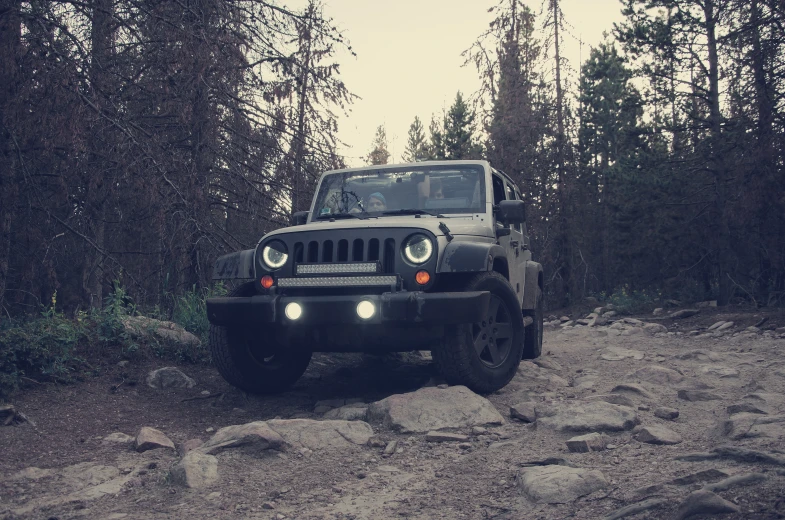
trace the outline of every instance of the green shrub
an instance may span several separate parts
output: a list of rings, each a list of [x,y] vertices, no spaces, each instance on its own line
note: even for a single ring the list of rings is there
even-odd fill
[[[660,295],[654,291],[640,290],[632,290],[626,285],[616,289],[609,295],[602,293],[599,298],[600,302],[613,304],[615,310],[622,314],[636,314],[651,310],[655,307]]]
[[[186,293],[174,299],[172,315],[172,321],[176,323],[195,335],[206,345],[209,332],[209,322],[207,318],[206,307],[206,299],[215,296],[222,296],[227,294],[227,288],[220,282],[210,288],[198,289],[195,285]]]

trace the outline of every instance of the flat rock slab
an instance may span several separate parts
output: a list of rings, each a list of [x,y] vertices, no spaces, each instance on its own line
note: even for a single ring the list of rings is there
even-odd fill
[[[604,394],[587,396],[585,399],[588,401],[595,400],[601,400],[613,404],[633,408],[636,406],[633,400],[628,397],[628,396],[617,393],[615,394]]]
[[[722,423],[722,428],[724,432],[730,439],[737,440],[748,438],[762,437],[776,439],[781,439],[785,438],[785,415],[765,415],[743,412],[733,415]]]
[[[721,355],[710,351],[706,351],[698,349],[693,350],[677,354],[675,356],[677,359],[686,360],[711,361],[714,362],[720,361],[723,359]]]
[[[611,404],[604,401],[560,403],[554,402],[537,404],[535,408],[537,419],[536,423],[538,427],[568,432],[588,432],[621,431],[632,429],[639,421],[637,414],[633,408]]]
[[[680,399],[692,402],[705,401],[717,400],[721,400],[723,398],[717,394],[703,390],[680,389],[677,394]]]
[[[623,383],[615,386],[611,391],[613,393],[631,393],[639,395],[647,399],[656,399],[657,396],[645,388],[640,385],[632,383]]]
[[[381,422],[383,425],[402,432],[426,432],[439,429],[504,424],[504,419],[488,400],[476,394],[464,386],[452,386],[444,389],[432,387],[422,388],[414,392],[394,395],[370,404],[368,411],[369,420]]]
[[[737,513],[741,511],[739,507],[715,494],[705,490],[699,490],[690,494],[682,503],[679,507],[675,518],[678,520],[685,520],[688,518],[699,515],[712,515],[733,513]]]
[[[218,462],[216,457],[197,451],[190,451],[178,462],[172,468],[171,473],[172,481],[193,489],[202,489],[210,486],[218,481]]]
[[[743,402],[730,405],[726,408],[727,414],[732,415],[742,413],[749,413],[767,415],[769,412],[763,408],[758,406],[755,404],[747,402]]]
[[[682,374],[674,370],[664,367],[656,365],[650,365],[636,370],[626,375],[626,379],[636,381],[644,381],[662,385],[666,385],[683,382],[684,378]]]
[[[740,372],[736,369],[730,367],[719,365],[704,365],[699,368],[700,372],[704,374],[716,376],[722,378],[738,377]]]
[[[197,450],[205,454],[213,454],[225,449],[233,448],[243,446],[251,446],[257,450],[276,449],[281,448],[284,444],[284,440],[282,436],[268,426],[266,422],[262,421],[250,422],[252,423],[228,426],[220,429]]]
[[[142,427],[136,436],[134,443],[134,447],[137,452],[144,452],[152,449],[165,448],[175,449],[174,443],[161,431],[150,427]]]
[[[641,442],[659,445],[672,445],[682,443],[682,437],[677,433],[663,426],[657,425],[650,425],[642,427],[636,436],[636,439]]]
[[[574,437],[566,441],[569,452],[584,453],[592,451],[602,451],[606,449],[608,441],[608,437],[597,432]]]
[[[127,444],[134,441],[134,437],[121,432],[116,432],[103,437],[102,442],[107,443]]]
[[[533,467],[523,470],[520,485],[521,492],[532,501],[538,503],[559,504],[572,502],[578,498],[608,487],[608,481],[600,471],[569,467],[558,465],[548,465],[550,466]]]
[[[600,356],[601,359],[609,361],[618,361],[626,359],[642,360],[645,356],[644,352],[636,350],[626,349],[625,348],[609,346],[605,348]]]
[[[303,447],[315,451],[330,448],[343,448],[355,445],[365,445],[374,434],[370,425],[362,421],[326,420],[320,421],[308,419],[289,419],[287,420],[273,420],[267,421],[267,425],[282,437],[287,444],[297,447]]]
[[[701,483],[713,482],[727,478],[731,474],[726,471],[714,468],[699,471],[676,478],[670,481],[671,484],[679,486],[684,486]]]
[[[176,367],[163,367],[149,372],[146,381],[147,385],[152,388],[161,389],[184,388],[193,388],[196,384],[196,382]]]
[[[680,413],[678,409],[667,407],[662,406],[654,409],[653,413],[655,417],[657,417],[666,420],[674,420],[679,417]]]
[[[431,431],[426,434],[426,441],[431,442],[465,442],[469,440],[469,437],[465,435],[447,432]]]

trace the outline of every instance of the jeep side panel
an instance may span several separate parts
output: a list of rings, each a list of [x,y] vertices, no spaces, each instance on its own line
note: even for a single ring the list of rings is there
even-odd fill
[[[251,279],[255,278],[254,261],[254,249],[249,249],[225,255],[218,258],[214,266],[212,277],[215,280],[244,279]]]

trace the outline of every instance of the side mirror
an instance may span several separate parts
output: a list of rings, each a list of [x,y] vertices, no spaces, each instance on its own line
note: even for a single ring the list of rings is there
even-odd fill
[[[496,210],[496,216],[498,221],[504,224],[520,224],[526,221],[525,209],[526,205],[524,201],[518,200],[504,200],[499,203]]]
[[[300,225],[306,224],[311,211],[299,211],[294,213],[293,214],[291,220],[291,225],[295,226]]]

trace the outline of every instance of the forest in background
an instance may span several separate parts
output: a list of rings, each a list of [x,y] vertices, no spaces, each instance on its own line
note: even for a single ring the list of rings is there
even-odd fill
[[[118,281],[140,308],[156,308],[164,315],[178,296],[209,289],[212,264],[219,255],[253,246],[263,234],[288,223],[292,209],[305,209],[319,173],[345,165],[338,151],[336,115],[352,104],[351,86],[342,83],[336,51],[350,46],[316,0],[295,11],[273,1],[201,0],[151,2],[147,0],[0,1],[0,319],[37,312],[54,300],[65,311],[100,309]],[[495,21],[463,54],[482,79],[482,91],[458,97],[449,111],[425,126],[418,118],[411,127],[405,158],[485,158],[518,181],[528,202],[528,226],[535,258],[543,264],[550,308],[609,293],[777,306],[785,301],[785,120],[783,49],[785,42],[785,9],[779,0],[623,0],[625,19],[577,70],[570,70],[560,54],[560,42],[575,29],[563,17],[558,0],[529,5],[519,0],[503,0],[493,7]],[[367,161],[379,164],[389,160],[381,127]]]

